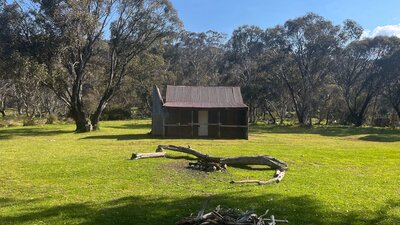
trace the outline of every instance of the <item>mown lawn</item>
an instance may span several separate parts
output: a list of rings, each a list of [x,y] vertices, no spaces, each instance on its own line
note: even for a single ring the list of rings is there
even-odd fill
[[[147,121],[103,122],[101,131],[85,134],[72,133],[73,125],[49,125],[38,127],[0,128],[0,224],[133,224],[144,225],[173,224],[181,218],[199,210],[206,199],[210,198],[209,209],[219,205],[235,208],[254,209],[261,214],[267,209],[279,219],[288,219],[290,224],[359,225],[375,224],[388,225],[400,224],[400,130],[369,128],[304,128],[253,126],[249,140],[213,140],[157,139],[147,135],[150,129]],[[168,152],[173,158],[129,160],[132,152],[153,152],[158,144],[188,145],[203,152],[214,155],[225,156],[268,154],[287,162],[290,168],[282,183],[268,186],[244,185],[230,185],[229,180],[252,179],[269,179],[274,172],[267,170],[247,170],[229,167],[227,172],[209,174],[185,169],[187,162],[186,155]]]

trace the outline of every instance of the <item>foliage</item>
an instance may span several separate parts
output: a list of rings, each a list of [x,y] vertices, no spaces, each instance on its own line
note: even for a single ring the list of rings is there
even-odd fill
[[[46,124],[54,124],[58,122],[58,119],[57,115],[53,114],[49,114],[46,121]]]
[[[102,115],[102,120],[121,120],[132,119],[132,114],[131,110],[128,110],[120,108],[117,108],[113,109],[109,109],[105,110],[103,114]]]
[[[25,120],[24,118],[23,125],[24,126],[31,126],[38,125],[37,121],[35,119],[31,118],[26,118]]]
[[[71,116],[75,121],[77,131],[88,131],[96,128],[100,118],[107,119],[110,115],[100,117],[107,107],[113,110],[126,111],[136,108],[136,116],[149,117],[151,113],[151,91],[154,85],[160,86],[163,91],[167,85],[203,85],[240,86],[245,103],[249,106],[249,122],[256,123],[259,119],[274,124],[283,124],[296,118],[299,124],[305,125],[338,123],[358,125],[373,124],[376,118],[390,119],[394,111],[400,119],[399,51],[399,37],[377,37],[369,39],[361,39],[363,28],[353,20],[345,20],[340,26],[314,13],[288,20],[283,24],[267,29],[249,25],[240,26],[229,36],[218,31],[194,32],[182,30],[178,15],[169,0],[130,0],[82,1],[62,0],[58,1],[30,0],[21,6],[18,2],[0,1],[0,112],[4,118],[8,108],[17,108],[18,113],[31,118],[54,114]]]

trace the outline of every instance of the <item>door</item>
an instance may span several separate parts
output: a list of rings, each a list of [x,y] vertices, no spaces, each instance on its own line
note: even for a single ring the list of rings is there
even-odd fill
[[[198,118],[199,126],[198,135],[201,136],[208,136],[208,111],[199,111],[198,114]]]

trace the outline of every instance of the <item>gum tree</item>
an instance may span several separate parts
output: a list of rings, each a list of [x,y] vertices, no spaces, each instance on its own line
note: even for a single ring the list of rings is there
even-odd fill
[[[42,40],[48,40],[53,49],[47,51],[51,57],[52,64],[48,66],[50,71],[47,76],[42,77],[42,81],[55,92],[60,99],[69,107],[71,115],[75,121],[77,132],[84,132],[99,128],[98,124],[103,111],[123,82],[127,72],[127,68],[133,58],[151,47],[156,41],[169,36],[179,28],[180,23],[175,10],[168,0],[85,0],[81,1],[65,0],[52,1],[44,0],[36,0],[36,7],[32,8],[37,26],[37,36]],[[89,112],[85,103],[87,92],[84,87],[89,87],[99,93],[98,99],[91,99],[96,105],[94,112]],[[96,64],[99,59],[102,63]]]

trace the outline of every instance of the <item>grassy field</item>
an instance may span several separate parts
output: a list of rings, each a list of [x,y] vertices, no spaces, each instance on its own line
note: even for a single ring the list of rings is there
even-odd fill
[[[400,224],[400,130],[369,128],[311,128],[252,126],[249,140],[209,140],[163,139],[152,138],[146,134],[150,129],[147,121],[103,122],[101,131],[85,134],[72,133],[73,125],[48,125],[37,127],[0,128],[0,224],[131,224],[144,225],[173,224],[182,217],[199,210],[206,199],[210,198],[209,209],[219,205],[235,208],[254,209],[261,214],[267,209],[279,219],[288,219],[291,224],[355,225],[370,224],[391,225]],[[159,159],[129,160],[132,152],[153,152],[158,144],[188,145],[205,153],[220,156],[255,155],[262,154],[271,155],[287,162],[290,168],[281,184],[266,186],[228,184],[231,179],[269,179],[274,171],[257,169],[251,170],[229,167],[227,172],[209,174],[186,169],[187,155],[176,153],[168,153],[173,157]]]

